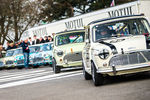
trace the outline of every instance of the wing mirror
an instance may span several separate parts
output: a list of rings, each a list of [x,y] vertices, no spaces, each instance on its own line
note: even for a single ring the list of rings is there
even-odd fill
[[[51,44],[51,47],[54,48],[54,44]]]
[[[85,42],[88,43],[89,43],[89,39],[86,39]]]

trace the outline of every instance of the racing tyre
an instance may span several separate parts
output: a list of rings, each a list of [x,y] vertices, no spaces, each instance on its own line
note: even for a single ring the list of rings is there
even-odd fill
[[[60,67],[56,65],[56,61],[53,57],[52,62],[53,72],[56,73],[60,73]]]
[[[92,77],[89,73],[86,72],[85,67],[82,61],[83,71],[83,73],[85,80],[89,80],[93,78]]]
[[[97,73],[97,70],[94,63],[92,61],[91,66],[92,79],[93,81],[95,86],[98,86],[103,84],[104,80],[104,78],[102,74]]]

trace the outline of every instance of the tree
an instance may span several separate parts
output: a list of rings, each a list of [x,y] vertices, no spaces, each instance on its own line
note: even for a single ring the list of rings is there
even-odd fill
[[[31,2],[31,0],[1,0],[0,9],[0,43],[3,44],[5,40],[10,41],[16,41],[20,40],[22,34],[30,27],[34,26],[38,21],[38,13],[39,15],[37,8],[38,10],[38,4],[35,2]]]
[[[34,2],[29,1],[31,0],[14,0],[11,2],[10,9],[11,7],[12,23],[12,27],[15,34],[14,33],[15,37],[14,35],[14,41],[16,41],[20,40],[21,36],[30,26],[34,26],[37,21],[38,11],[36,10],[37,6],[36,8],[36,3]]]
[[[40,15],[40,19],[42,19],[44,21],[51,22],[55,20],[59,20],[65,18],[66,18],[74,16],[73,6],[66,0],[43,0],[43,2],[41,2],[40,13],[41,11]],[[77,0],[73,0],[75,1]]]
[[[1,0],[0,7],[0,44],[4,44],[4,42],[7,36],[10,29],[10,26],[12,22],[11,19],[12,17],[10,13],[10,6],[9,8],[10,2],[12,0]]]
[[[42,6],[40,9],[41,13],[40,14],[40,19],[44,21],[45,22],[50,22],[66,18],[82,14],[97,10],[108,7],[110,7],[110,5],[112,1],[113,0],[43,0],[43,2],[41,2],[41,6]],[[115,0],[116,5],[132,1],[136,1],[134,0]]]

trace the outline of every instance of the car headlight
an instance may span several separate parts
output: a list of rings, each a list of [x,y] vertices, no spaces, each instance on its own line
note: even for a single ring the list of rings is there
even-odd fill
[[[63,51],[59,50],[58,52],[57,50],[57,55],[60,56],[64,55],[63,54]]]
[[[109,50],[105,49],[103,49],[98,53],[100,54],[98,54],[101,59],[107,59],[109,56]]]

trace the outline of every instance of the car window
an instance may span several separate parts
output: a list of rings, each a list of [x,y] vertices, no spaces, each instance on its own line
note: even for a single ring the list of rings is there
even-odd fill
[[[61,45],[73,43],[79,43],[84,42],[84,38],[85,32],[73,32],[75,33],[70,33],[56,36],[56,45]]]
[[[10,50],[9,52],[9,49],[6,53],[6,57],[8,57],[13,56],[14,50]]]
[[[18,49],[14,50],[13,56],[14,55],[22,54],[22,52],[23,54],[22,49]]]
[[[40,46],[40,51],[47,51],[52,49],[51,44],[44,44]]]
[[[131,19],[118,21],[104,24],[95,25],[93,28],[93,34],[95,37],[93,38],[95,41],[102,38],[108,38],[116,36],[118,37],[131,35],[143,35],[148,34],[150,33],[150,29],[148,24],[146,20],[142,18],[142,19],[140,18],[138,19]]]
[[[40,46],[31,46],[30,48],[29,46],[30,52],[31,53],[33,53],[41,51],[40,50]]]

